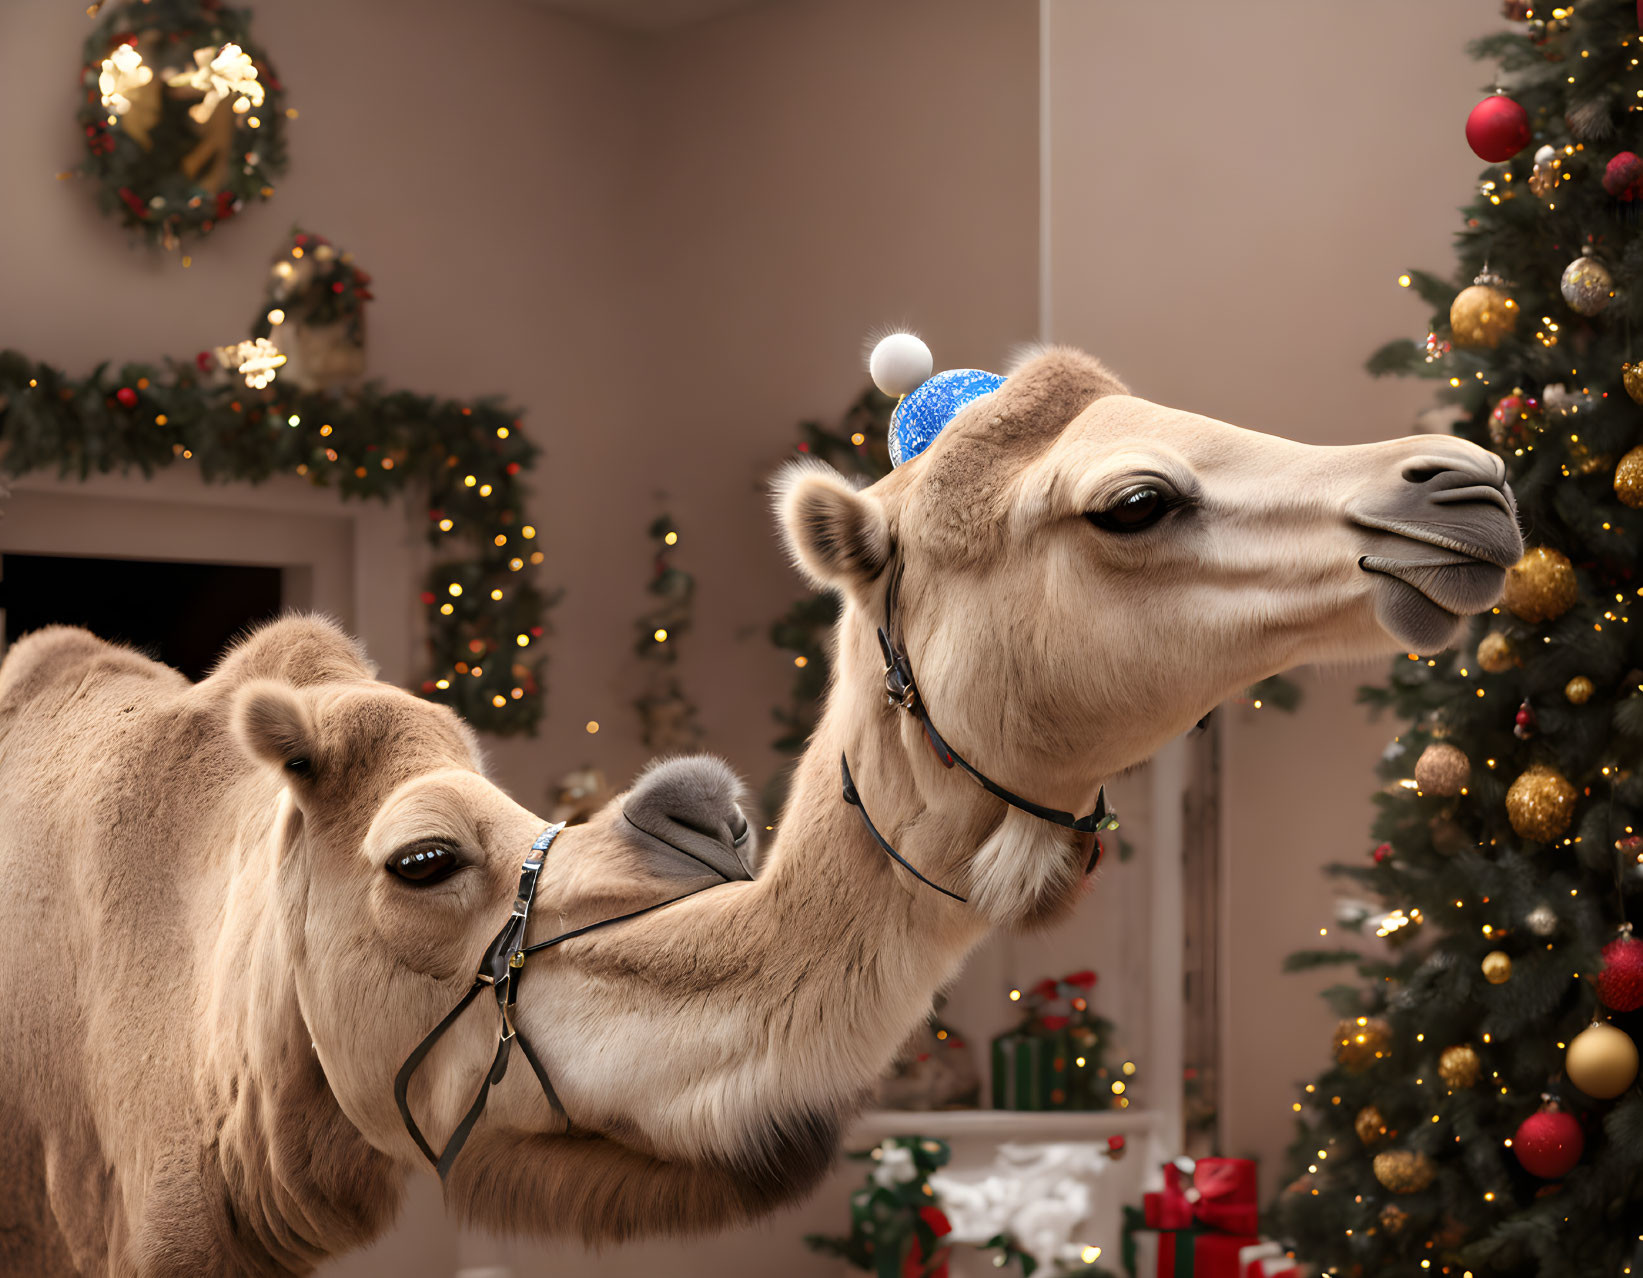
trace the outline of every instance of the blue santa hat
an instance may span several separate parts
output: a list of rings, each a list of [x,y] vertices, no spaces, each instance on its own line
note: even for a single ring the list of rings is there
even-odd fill
[[[898,466],[926,449],[946,425],[970,402],[997,389],[1006,379],[996,374],[974,369],[948,370],[932,376],[933,358],[927,345],[911,333],[894,333],[877,343],[869,359],[869,373],[881,392],[898,399],[889,428],[889,454],[893,466]]]

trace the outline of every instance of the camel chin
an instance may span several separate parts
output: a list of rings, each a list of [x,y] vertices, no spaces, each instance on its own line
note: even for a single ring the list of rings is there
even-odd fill
[[[1451,611],[1408,582],[1378,569],[1365,568],[1378,574],[1374,586],[1374,608],[1376,620],[1401,648],[1418,653],[1436,653],[1458,643],[1469,617]]]

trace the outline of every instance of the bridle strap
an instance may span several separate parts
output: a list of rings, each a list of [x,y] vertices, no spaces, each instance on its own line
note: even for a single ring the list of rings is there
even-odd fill
[[[509,917],[483,954],[473,984],[452,1010],[423,1039],[405,1061],[395,1078],[395,1099],[401,1118],[418,1147],[443,1181],[486,1106],[490,1089],[505,1076],[513,1042],[517,1039],[551,1106],[561,1114],[565,1112],[543,1064],[517,1027],[515,1013],[523,975],[526,949],[523,944],[544,858],[565,824],[561,822],[547,827],[534,842],[522,866],[519,884]],[[497,1048],[474,1098],[440,1153],[436,1154],[415,1121],[407,1101],[410,1079],[438,1040],[462,1014],[486,985],[495,993],[499,1017]]]
[[[951,747],[936,728],[919,692],[907,652],[892,639],[902,566],[898,560],[889,573],[885,597],[885,624],[876,631],[885,663],[886,693],[890,706],[915,715],[935,756],[948,770],[956,765],[988,792],[1010,806],[1043,820],[1092,838],[1091,854],[1085,873],[1093,871],[1102,853],[1099,832],[1114,823],[1106,802],[1104,786],[1098,792],[1095,810],[1083,817],[1034,802],[993,781]],[[851,776],[847,759],[841,754],[844,801],[857,809],[870,836],[889,857],[923,883],[957,901],[966,903],[968,899],[928,879],[895,850],[869,817]]]
[[[467,1008],[484,987],[482,982],[476,980],[467,992],[451,1011],[426,1035],[407,1058],[395,1078],[394,1092],[396,1103],[403,1121],[413,1139],[428,1161],[437,1167],[441,1158],[431,1147],[413,1118],[408,1103],[408,1086],[411,1077],[436,1042]]]
[[[877,828],[866,811],[851,776],[847,760],[841,753],[841,765],[843,784],[843,798],[849,804],[857,808],[868,832],[882,850],[916,879],[937,891],[961,903],[967,903],[967,898],[940,885],[928,878],[902,856],[885,838]]]
[[[482,957],[473,984],[446,1016],[415,1047],[397,1073],[394,1086],[395,1101],[404,1124],[419,1149],[444,1180],[484,1110],[491,1088],[505,1076],[513,1044],[516,1040],[551,1107],[570,1121],[544,1064],[517,1023],[515,1013],[527,956],[605,927],[649,914],[720,883],[709,883],[663,901],[567,931],[548,940],[529,945],[524,944],[529,916],[545,856],[565,824],[550,825],[535,841],[522,867],[519,888],[509,917]],[[436,1153],[414,1120],[408,1101],[409,1081],[440,1037],[450,1028],[487,985],[495,992],[499,1016],[497,1049],[470,1106],[455,1127],[442,1152]]]

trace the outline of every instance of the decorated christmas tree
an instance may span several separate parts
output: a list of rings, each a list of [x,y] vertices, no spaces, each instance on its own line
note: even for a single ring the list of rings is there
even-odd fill
[[[1326,991],[1340,1016],[1332,1069],[1304,1088],[1293,1176],[1276,1214],[1301,1253],[1341,1276],[1643,1274],[1643,1096],[1635,1086],[1643,1010],[1643,946],[1626,924],[1643,902],[1643,379],[1632,332],[1643,317],[1643,158],[1643,44],[1634,0],[1584,0],[1558,9],[1507,3],[1512,29],[1476,42],[1474,54],[1499,66],[1492,91],[1466,121],[1467,140],[1488,165],[1464,214],[1456,279],[1412,272],[1401,279],[1436,309],[1425,341],[1398,341],[1373,357],[1371,371],[1434,378],[1460,434],[1498,452],[1509,471],[1528,550],[1507,576],[1504,599],[1449,652],[1400,656],[1386,686],[1364,694],[1405,722],[1385,754],[1373,853],[1335,870],[1378,905],[1343,904],[1342,919],[1371,938],[1366,948],[1296,954],[1291,967],[1355,962],[1359,979]]]

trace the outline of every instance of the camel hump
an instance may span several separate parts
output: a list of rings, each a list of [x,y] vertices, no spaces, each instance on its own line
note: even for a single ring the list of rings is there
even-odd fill
[[[210,681],[234,687],[258,679],[270,679],[301,687],[341,681],[374,680],[377,669],[364,652],[363,646],[329,618],[311,614],[290,614],[257,628],[225,653],[210,675]]]
[[[56,625],[28,633],[11,646],[0,666],[0,711],[11,710],[36,700],[54,689],[78,688],[96,675],[136,675],[157,681],[186,685],[186,679],[175,671],[130,648],[100,638],[84,628]]]

